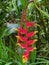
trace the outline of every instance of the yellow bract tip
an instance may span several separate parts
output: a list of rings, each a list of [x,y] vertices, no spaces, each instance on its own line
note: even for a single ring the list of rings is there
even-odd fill
[[[39,40],[35,39],[35,42]]]
[[[23,55],[22,60],[24,64],[27,60]]]
[[[20,43],[18,43],[16,44],[20,46]]]
[[[35,25],[40,27],[40,25],[38,24]]]
[[[12,29],[18,31],[18,28],[14,28]]]
[[[34,32],[35,34],[39,32],[37,31]]]
[[[17,36],[15,37],[19,38],[21,37]]]
[[[35,50],[38,48],[34,47]]]

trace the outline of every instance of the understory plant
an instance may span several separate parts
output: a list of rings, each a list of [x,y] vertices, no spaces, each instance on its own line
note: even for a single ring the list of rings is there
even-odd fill
[[[22,15],[20,21],[20,27],[15,29],[17,32],[18,30],[18,35],[16,36],[17,38],[17,45],[18,45],[23,49],[22,60],[23,64],[24,63],[28,60],[29,56],[29,52],[35,50],[37,48],[32,45],[37,41],[37,39],[33,39],[32,36],[33,36],[39,31],[32,31],[34,30],[30,31],[29,30],[28,28],[33,26],[36,25],[34,26],[38,25],[36,23],[32,21],[28,21],[26,18],[26,12],[23,8],[22,10]],[[25,25],[26,26],[23,26],[23,22]]]
[[[0,65],[49,65],[49,0],[0,0]]]

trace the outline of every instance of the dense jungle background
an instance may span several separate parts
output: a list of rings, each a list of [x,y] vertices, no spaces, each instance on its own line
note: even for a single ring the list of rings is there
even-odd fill
[[[0,0],[0,65],[49,65],[49,0]],[[17,31],[12,28],[18,28],[20,25],[20,20],[22,13],[22,9],[26,9],[26,17],[28,21],[33,21],[37,23],[39,25],[30,28],[29,31],[30,29],[33,30],[31,29],[39,31],[38,32],[35,36],[34,34],[34,38],[37,38],[38,40],[35,44],[35,45],[37,49],[29,53],[30,54],[29,57],[28,61],[25,63],[23,63],[21,58],[22,52],[23,51],[20,47],[15,44],[17,44],[17,40],[16,35],[17,35]],[[24,25],[24,22],[23,23]]]

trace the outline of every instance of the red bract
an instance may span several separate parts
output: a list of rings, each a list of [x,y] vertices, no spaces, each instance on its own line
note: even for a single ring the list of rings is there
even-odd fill
[[[26,37],[20,36],[15,36],[22,41],[26,41],[28,39]]]
[[[26,21],[26,26],[32,26],[36,24],[37,23],[33,22]]]
[[[19,35],[19,39],[22,41],[26,41],[28,39],[26,37],[20,36]]]
[[[28,25],[29,27],[35,25],[37,23],[33,22],[30,22],[25,19],[27,17],[24,18],[25,20],[24,19],[26,26],[25,28],[22,28],[22,20],[20,18],[20,27],[15,29],[18,31],[18,36],[15,36],[19,39],[17,40],[18,44],[16,45],[18,45],[22,48],[24,48],[24,52],[22,57],[22,61],[25,62],[28,60],[29,55],[29,51],[31,51],[37,48],[35,47],[34,47],[31,45],[37,41],[37,39],[32,39],[34,40],[31,39],[30,41],[29,37],[31,37],[39,31],[34,31],[28,32]],[[25,11],[23,9],[22,15],[24,12],[24,15],[22,17],[26,16]],[[25,34],[25,36],[22,35]],[[25,43],[22,43],[23,42]]]
[[[26,60],[28,60],[29,54],[28,50],[25,50],[22,57],[22,60],[25,64]]]
[[[18,43],[18,45],[22,48],[27,48],[27,44],[22,43]]]
[[[30,46],[26,43],[27,44],[21,43],[16,44],[18,45],[22,48],[24,48],[28,51],[31,51],[37,48]]]
[[[31,47],[27,47],[27,50],[30,51],[34,50],[34,47],[30,46]]]
[[[32,39],[34,40],[29,40],[28,39],[27,44],[30,45],[36,42],[37,40],[38,39]]]
[[[39,31],[33,31],[28,33],[25,35],[28,37],[30,37],[37,33]]]
[[[23,34],[26,34],[26,29],[20,28],[16,28],[16,30]]]

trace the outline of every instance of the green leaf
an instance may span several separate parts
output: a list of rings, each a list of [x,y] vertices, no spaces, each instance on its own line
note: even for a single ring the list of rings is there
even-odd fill
[[[13,62],[9,62],[4,65],[11,65],[12,63]]]
[[[7,27],[6,26],[2,26],[1,28],[0,26],[0,36],[2,39],[5,35],[7,31]]]
[[[13,61],[19,65],[22,65],[20,62],[16,61]]]
[[[20,0],[23,6],[24,9],[27,5],[28,3],[28,0]]]
[[[37,6],[36,1],[37,0],[34,0],[34,4],[38,11],[45,15],[47,18],[48,20],[49,18],[49,14],[46,12],[42,10]]]
[[[0,37],[3,38],[5,36],[7,36],[13,33],[15,33],[15,30],[12,28],[17,28],[18,26],[18,24],[11,24],[7,23],[7,26],[4,26],[0,27]]]
[[[31,12],[34,7],[34,3],[32,2],[28,5],[28,8]]]
[[[17,24],[11,24],[7,23],[8,32],[6,32],[7,36],[11,34],[17,32],[12,28],[16,28],[20,26]]]

